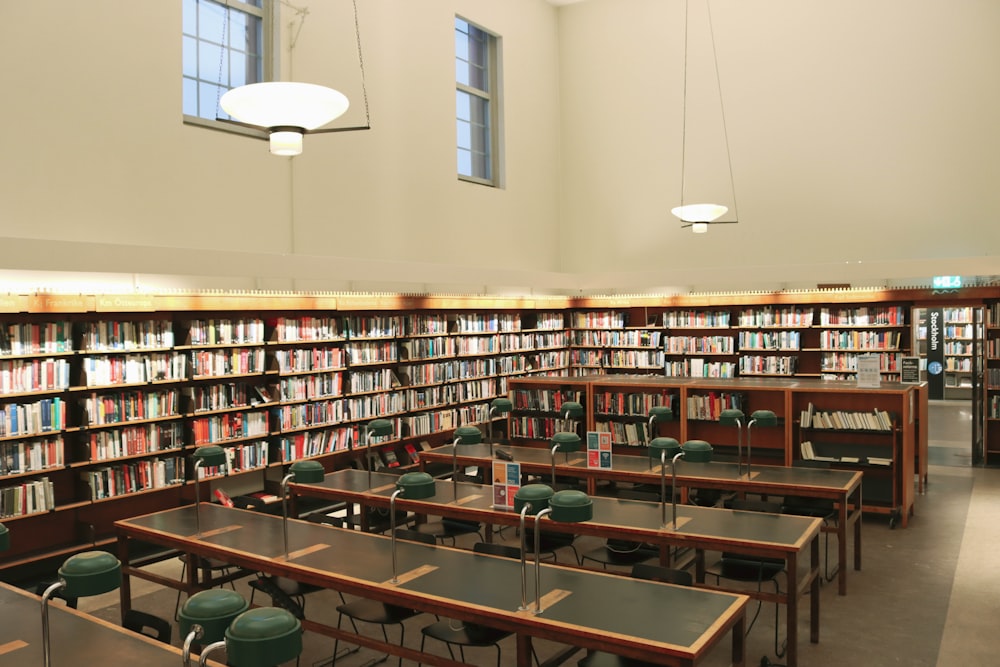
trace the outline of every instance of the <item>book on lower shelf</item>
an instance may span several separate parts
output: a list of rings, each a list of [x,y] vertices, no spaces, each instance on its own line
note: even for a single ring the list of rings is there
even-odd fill
[[[875,457],[867,456],[867,462],[871,465],[890,466],[893,462],[891,458]]]

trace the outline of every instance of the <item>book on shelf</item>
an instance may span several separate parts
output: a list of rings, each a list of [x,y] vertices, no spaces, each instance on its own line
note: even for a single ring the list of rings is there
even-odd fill
[[[860,461],[859,457],[853,456],[840,456],[840,462],[847,463],[859,463]]]
[[[892,465],[892,458],[875,457],[869,456],[866,461],[871,465],[888,466]]]
[[[400,463],[396,453],[391,447],[386,447],[382,452],[386,465],[391,468],[399,467]]]
[[[406,451],[409,458],[411,464],[417,464],[419,461],[419,453],[416,447],[413,443],[406,443],[404,446],[405,451]]]
[[[811,441],[802,441],[800,444],[800,454],[802,459],[807,460],[815,460],[815,453]]]

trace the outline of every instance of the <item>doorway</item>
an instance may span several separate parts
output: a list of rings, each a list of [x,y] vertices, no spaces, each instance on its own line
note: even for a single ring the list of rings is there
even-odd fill
[[[913,309],[913,351],[920,356],[921,378],[929,383],[928,463],[938,465],[966,467],[983,462],[984,395],[983,374],[983,306],[936,306]]]

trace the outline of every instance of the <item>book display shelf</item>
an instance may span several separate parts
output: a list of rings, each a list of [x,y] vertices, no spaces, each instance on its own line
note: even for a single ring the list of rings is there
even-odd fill
[[[990,465],[1000,464],[1000,303],[995,302],[988,305],[986,309],[986,324],[984,333],[985,355],[985,371],[984,375],[986,420],[985,431],[985,464]]]
[[[394,434],[371,441],[379,466],[402,469],[416,465],[422,444],[445,442],[459,425],[484,423],[492,399],[507,394],[510,377],[569,373],[569,339],[563,312],[516,300],[364,297],[115,296],[8,296],[0,320],[0,517],[18,534],[17,551],[6,553],[0,569],[111,543],[114,520],[194,501],[192,453],[207,443],[223,447],[228,465],[196,469],[207,486],[232,484],[274,494],[285,466],[302,458],[317,458],[329,469],[363,465],[364,426],[375,417],[391,420]]]
[[[584,429],[612,432],[615,454],[646,456],[645,446],[652,437],[667,436],[682,442],[694,439],[709,441],[714,449],[713,459],[735,459],[740,437],[736,427],[722,423],[718,418],[724,408],[742,409],[748,421],[755,410],[771,410],[778,418],[777,426],[752,428],[751,434],[753,464],[790,466],[804,460],[824,461],[834,468],[863,471],[864,510],[894,515],[912,513],[915,475],[924,481],[916,459],[926,461],[927,431],[927,384],[909,385],[888,382],[877,388],[858,388],[852,383],[816,379],[742,378],[716,380],[616,375],[590,375],[559,380],[552,378],[520,378],[510,381],[515,397],[511,436],[514,444],[548,446],[537,433],[524,433],[517,424],[540,413],[555,421],[554,405],[567,398],[580,401],[585,407]],[[649,409],[656,404],[673,407],[674,420],[655,424],[655,433],[648,432]],[[746,457],[747,432],[745,423],[741,439]]]

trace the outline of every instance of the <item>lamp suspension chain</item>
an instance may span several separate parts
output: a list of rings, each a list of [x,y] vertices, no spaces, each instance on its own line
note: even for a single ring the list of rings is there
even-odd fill
[[[708,17],[708,23],[712,49],[713,58],[722,122],[724,140],[727,158],[732,196],[733,212],[733,217],[737,220],[739,220],[734,181],[732,163],[728,137],[728,133],[724,101],[721,86],[721,77],[720,77],[714,32],[714,25],[712,19],[711,0],[706,0],[706,5]]]
[[[358,57],[360,67],[362,92],[365,112],[365,126],[370,126],[370,120],[369,105],[366,87],[365,72],[358,17],[357,0],[352,0],[353,4],[353,9]]]
[[[223,68],[227,50],[230,8],[225,5],[220,5],[223,11],[222,32],[220,47],[220,53],[218,74],[216,90],[217,97],[215,108],[217,113],[221,107],[220,102],[222,94],[223,84]],[[201,0],[198,0],[198,4],[201,5]],[[226,88],[228,89],[228,76]]]
[[[686,163],[686,128],[687,94],[688,56],[688,46],[689,0],[685,0],[684,11],[684,31],[683,50],[684,54],[683,67],[682,90],[682,130],[681,153],[682,162],[681,181],[680,203],[683,208],[684,204]]]

